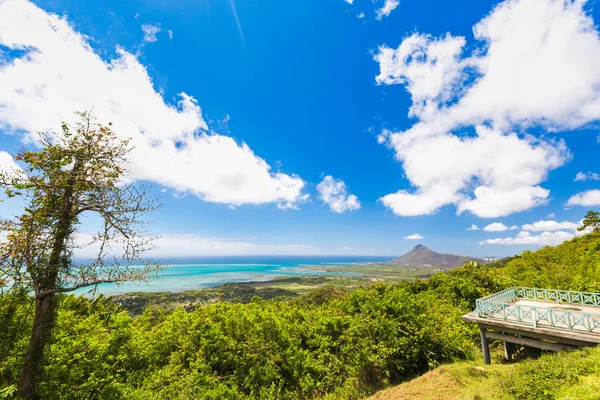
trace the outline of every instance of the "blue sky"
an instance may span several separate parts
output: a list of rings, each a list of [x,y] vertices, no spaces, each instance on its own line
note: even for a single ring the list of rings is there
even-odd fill
[[[534,1],[389,1],[301,0],[140,1],[41,1],[7,0],[0,3],[0,150],[14,155],[36,129],[54,128],[74,110],[93,108],[101,121],[112,120],[118,133],[136,139],[132,178],[150,184],[165,206],[153,215],[152,232],[162,236],[158,243],[160,255],[269,254],[401,254],[420,242],[438,251],[477,256],[508,255],[571,238],[585,211],[600,207],[600,129],[600,42],[597,25],[600,12],[592,2]],[[9,202],[0,206],[7,216],[19,207]],[[7,153],[0,153],[0,164],[12,165]]]

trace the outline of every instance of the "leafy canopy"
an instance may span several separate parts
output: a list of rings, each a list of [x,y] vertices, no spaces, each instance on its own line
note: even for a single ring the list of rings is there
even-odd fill
[[[582,226],[578,228],[578,231],[583,231],[587,229],[592,229],[593,232],[600,232],[600,213],[596,211],[590,210],[586,214],[583,220]]]

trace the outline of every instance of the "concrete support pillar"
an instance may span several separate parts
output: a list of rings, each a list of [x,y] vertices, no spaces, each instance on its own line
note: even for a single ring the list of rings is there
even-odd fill
[[[480,333],[482,350],[484,362],[484,364],[488,365],[492,364],[491,363],[489,348],[489,341],[487,337],[486,336],[486,329],[481,327],[480,328]]]
[[[509,361],[512,360],[513,348],[514,345],[512,343],[504,341],[504,347],[505,359]]]

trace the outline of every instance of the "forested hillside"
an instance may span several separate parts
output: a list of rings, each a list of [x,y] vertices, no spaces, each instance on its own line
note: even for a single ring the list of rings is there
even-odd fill
[[[536,287],[541,287],[587,291],[600,291],[600,242],[598,233],[578,237],[554,247],[545,247],[534,252],[526,251],[506,264],[504,275],[509,276],[521,285]]]
[[[182,308],[168,310],[154,305],[136,319],[103,297],[92,302],[72,295],[60,297],[56,324],[46,358],[40,390],[42,399],[354,399],[363,398],[381,389],[420,375],[442,364],[477,357],[479,336],[477,326],[461,321],[460,316],[473,309],[476,298],[512,285],[539,286],[581,290],[599,290],[600,233],[592,233],[553,248],[548,247],[491,265],[470,262],[448,273],[438,273],[428,279],[389,285],[378,284],[356,289],[328,286],[293,299],[281,298],[266,300],[256,297],[248,304],[224,302],[199,306],[190,312]],[[15,392],[19,372],[27,346],[33,317],[31,298],[23,292],[6,292],[0,299],[0,398],[10,398]],[[562,368],[560,364],[547,361],[544,368]],[[515,392],[514,398],[529,398],[525,390],[522,396]]]

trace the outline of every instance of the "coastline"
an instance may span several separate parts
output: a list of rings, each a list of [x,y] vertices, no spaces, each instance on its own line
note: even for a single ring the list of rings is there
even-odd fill
[[[336,286],[350,288],[363,286],[380,280],[379,278],[367,277],[346,277],[322,275],[308,275],[310,276],[278,277],[270,280],[249,282],[229,283],[222,284],[214,287],[176,292],[166,291],[157,292],[137,291],[110,296],[106,296],[110,301],[123,307],[133,316],[140,315],[145,308],[154,306],[162,308],[171,309],[182,306],[187,310],[191,310],[198,306],[224,301],[244,303],[248,303],[256,296],[264,300],[276,298],[284,298],[291,299],[324,286]]]
[[[365,274],[349,270],[351,262],[336,262],[331,270],[327,268],[331,263],[306,260],[296,260],[292,259],[275,263],[237,263],[233,264],[223,263],[208,264],[204,263],[172,264],[159,271],[155,277],[145,282],[129,282],[119,285],[115,283],[102,284],[94,289],[87,288],[79,289],[75,293],[84,295],[88,297],[94,297],[102,294],[106,296],[117,296],[137,292],[168,292],[177,293],[196,290],[215,288],[227,284],[233,284],[265,282],[275,281],[281,278],[312,276],[340,276],[357,277]]]
[[[170,309],[182,306],[188,310],[192,310],[197,306],[223,301],[248,303],[256,296],[264,300],[276,298],[291,299],[326,286],[332,286],[345,289],[350,289],[367,286],[376,282],[392,283],[407,280],[425,279],[435,273],[449,270],[448,268],[432,267],[392,267],[379,264],[359,264],[339,266],[308,265],[300,267],[293,267],[321,273],[293,276],[272,276],[267,279],[251,280],[243,282],[236,282],[224,283],[209,287],[180,291],[130,291],[110,296],[110,301],[123,307],[132,315],[139,315],[144,308],[154,306]]]

